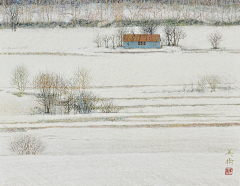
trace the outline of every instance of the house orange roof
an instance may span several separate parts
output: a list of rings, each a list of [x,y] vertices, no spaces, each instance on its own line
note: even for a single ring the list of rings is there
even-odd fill
[[[135,42],[133,41],[138,42],[156,42],[160,40],[160,35],[158,34],[151,34],[153,35],[147,34],[124,34],[123,37],[123,41],[126,42]]]

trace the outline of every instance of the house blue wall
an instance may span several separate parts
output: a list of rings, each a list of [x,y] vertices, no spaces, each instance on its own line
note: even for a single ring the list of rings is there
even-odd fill
[[[123,48],[127,48],[125,49],[132,48],[160,48],[160,41],[156,42],[146,42],[146,45],[138,45],[138,42],[123,42]]]

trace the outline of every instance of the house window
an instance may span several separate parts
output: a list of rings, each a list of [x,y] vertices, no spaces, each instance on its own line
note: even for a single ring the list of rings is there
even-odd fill
[[[146,45],[146,42],[138,42],[138,45]]]

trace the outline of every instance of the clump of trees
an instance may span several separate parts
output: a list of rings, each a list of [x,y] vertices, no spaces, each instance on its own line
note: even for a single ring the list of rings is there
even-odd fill
[[[215,33],[211,33],[208,37],[209,42],[210,42],[213,48],[214,49],[218,49],[221,41],[222,41],[222,34],[221,34],[218,32],[213,32]]]
[[[187,36],[186,34],[180,27],[176,26],[165,26],[164,29],[165,41],[167,46],[178,46],[180,40],[185,38]]]
[[[104,36],[100,36],[99,32],[95,37],[94,35],[93,42],[94,43],[95,43],[97,47],[101,47],[103,42],[105,47],[105,48],[109,48],[109,43],[110,41],[110,45],[114,50],[117,47],[122,47],[123,45],[123,35],[128,33],[129,31],[129,29],[124,27],[121,27],[117,29],[115,33],[108,35],[110,34],[105,34]]]
[[[118,112],[121,109],[113,109],[115,105],[111,102],[110,106],[112,109],[108,109],[108,111],[106,111],[106,102],[105,102],[91,91],[90,90],[90,85],[92,81],[92,77],[89,69],[81,67],[77,67],[73,74],[72,78],[67,78],[60,74],[48,71],[41,71],[33,77],[31,84],[31,88],[37,91],[35,94],[37,98],[38,103],[43,107],[41,108],[36,107],[34,114],[42,112],[46,114],[69,114],[73,111],[74,114],[86,114],[98,109],[103,112]],[[13,69],[11,83],[13,87],[19,90],[21,96],[25,90],[28,86],[30,84],[28,79],[29,75],[28,69],[22,64]]]
[[[90,71],[86,69],[78,67],[76,71],[73,74],[75,75],[70,79],[66,78],[62,75],[51,72],[45,71],[46,72],[41,72],[36,76],[34,77],[33,84],[34,87],[37,91],[37,95],[38,101],[44,108],[44,112],[50,114],[55,114],[59,112],[69,114],[73,108],[75,113],[88,113],[95,109],[95,104],[97,97],[93,93],[86,91],[91,81]]]
[[[73,111],[74,114],[86,114],[90,113],[95,110],[99,109],[103,112],[104,111],[103,106],[101,99],[90,90],[90,84],[92,80],[92,77],[89,70],[82,67],[82,68],[78,67],[73,73],[73,77],[69,79],[66,78],[62,75],[51,72],[45,71],[46,72],[41,72],[36,76],[34,77],[33,84],[34,87],[37,91],[37,97],[38,103],[44,107],[44,113],[49,114],[69,114]],[[111,111],[118,112],[116,109]]]

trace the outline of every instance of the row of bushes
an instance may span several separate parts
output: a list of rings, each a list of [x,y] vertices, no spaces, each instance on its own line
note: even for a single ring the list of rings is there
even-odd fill
[[[215,75],[206,75],[198,78],[197,82],[194,84],[195,83],[190,84],[190,86],[186,84],[183,85],[183,92],[202,92],[209,91],[213,92],[216,91],[217,88],[222,89],[229,90],[230,88],[230,87],[227,82],[227,87],[220,87],[219,85],[224,83],[222,82],[224,82],[222,77]]]

